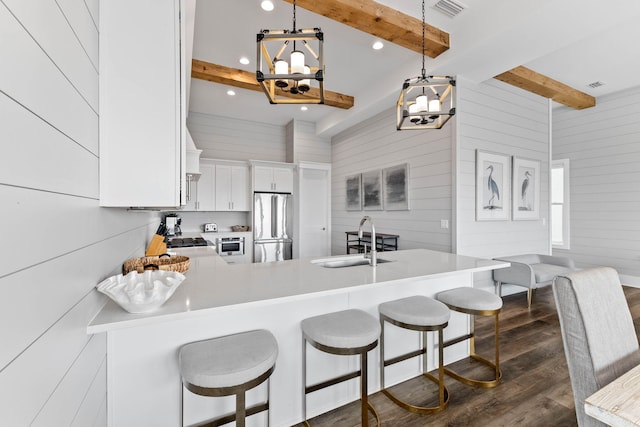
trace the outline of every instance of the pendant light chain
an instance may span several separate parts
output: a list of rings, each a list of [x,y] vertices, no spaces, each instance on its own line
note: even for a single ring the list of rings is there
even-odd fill
[[[422,78],[424,79],[426,78],[425,59],[425,0],[422,0]],[[294,1],[294,6],[295,4],[295,0]]]
[[[293,33],[296,33],[296,2],[297,1],[293,0]]]

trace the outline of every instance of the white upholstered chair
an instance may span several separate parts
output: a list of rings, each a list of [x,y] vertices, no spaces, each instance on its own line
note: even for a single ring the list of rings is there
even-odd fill
[[[528,307],[531,308],[533,293],[538,288],[551,285],[555,276],[560,275],[567,274],[576,269],[572,259],[562,257],[536,254],[524,254],[522,255],[494,258],[495,260],[512,263],[510,267],[493,270],[492,274],[496,285],[496,292],[498,296],[502,296],[502,286],[505,284],[521,286],[528,288],[527,297]]]
[[[584,407],[584,400],[599,389],[640,363],[640,351],[634,325],[618,275],[614,269],[605,266],[591,269],[574,272],[556,277],[553,284],[553,291],[559,317],[563,341],[573,392],[577,419],[580,426],[601,426],[605,425],[585,414]]]

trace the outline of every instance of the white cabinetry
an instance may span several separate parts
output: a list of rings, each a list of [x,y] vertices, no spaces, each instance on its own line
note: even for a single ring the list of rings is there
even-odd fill
[[[186,194],[180,190],[185,187],[185,142],[186,138],[185,63],[184,29],[180,21],[182,2],[178,0],[100,0],[100,56],[100,119],[100,206],[176,207],[185,204]]]
[[[190,196],[184,209],[186,211],[215,211],[215,165],[202,162],[200,164],[200,171],[201,173],[198,181],[192,182],[191,187]]]
[[[293,169],[294,165],[290,164],[253,164],[253,187],[254,191],[288,193],[293,193]]]
[[[249,174],[248,165],[245,164],[217,163],[215,167],[215,211],[249,211]]]

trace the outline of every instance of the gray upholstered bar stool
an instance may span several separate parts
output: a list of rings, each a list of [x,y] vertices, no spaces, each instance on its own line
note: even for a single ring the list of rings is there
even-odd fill
[[[215,397],[236,395],[236,413],[207,422],[207,425],[220,425],[235,421],[237,427],[244,427],[246,417],[269,409],[269,384],[267,384],[267,401],[246,409],[245,392],[268,380],[274,369],[278,351],[277,341],[268,330],[255,330],[187,344],[179,349],[179,364],[182,381],[182,423],[184,423],[184,388],[198,395]],[[267,414],[267,425],[269,419]]]
[[[501,382],[502,374],[499,364],[499,314],[502,307],[502,299],[498,296],[490,292],[469,287],[461,287],[450,290],[441,292],[437,295],[437,299],[445,304],[452,310],[469,315],[470,333],[448,341],[444,343],[444,348],[470,339],[470,357],[487,366],[494,370],[494,377],[490,380],[479,380],[466,377],[457,373],[446,367],[445,368],[445,373],[467,385],[485,388],[495,387]],[[478,355],[475,351],[475,347],[474,316],[493,316],[495,320],[495,330],[494,334],[495,344],[495,354],[493,362]]]
[[[367,353],[377,346],[380,333],[380,326],[376,318],[361,310],[355,309],[349,309],[343,311],[335,312],[304,319],[301,323],[303,339],[303,391],[302,408],[304,423],[309,426],[306,416],[306,398],[308,394],[353,378],[360,377],[361,407],[361,421],[363,426],[368,426],[368,410],[370,409],[377,419],[377,426],[381,426],[379,416],[368,400],[367,369]],[[311,386],[307,385],[307,342],[312,346],[321,351],[337,355],[360,355],[360,370],[343,375]]]
[[[443,343],[443,329],[447,326],[450,316],[450,311],[446,305],[432,298],[424,296],[413,296],[383,303],[379,305],[380,322],[382,331],[380,342],[380,372],[382,392],[386,395],[395,403],[401,407],[415,413],[427,414],[440,412],[448,406],[449,398],[449,393],[444,384]],[[396,396],[385,387],[385,367],[413,358],[422,355],[422,375],[438,385],[438,405],[429,407],[413,405],[406,402]],[[417,350],[386,360],[385,355],[385,321],[398,327],[421,332],[420,336],[421,348]],[[428,331],[438,331],[438,378],[428,372],[427,363],[427,335]]]

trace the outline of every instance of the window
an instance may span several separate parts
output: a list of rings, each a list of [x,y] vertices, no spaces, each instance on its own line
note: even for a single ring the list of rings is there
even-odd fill
[[[551,237],[553,247],[559,249],[569,249],[569,159],[562,159],[552,161],[551,178]]]

